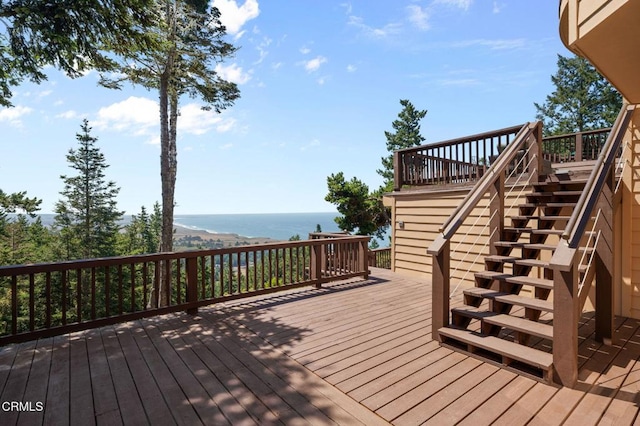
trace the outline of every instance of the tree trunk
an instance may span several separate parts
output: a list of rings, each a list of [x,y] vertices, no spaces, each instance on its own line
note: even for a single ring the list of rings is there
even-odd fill
[[[171,133],[176,134],[170,129],[171,125],[169,118],[169,108],[168,77],[163,76],[161,79],[160,90],[160,113],[161,165],[162,207],[162,225],[160,251],[164,253],[173,251],[173,221],[174,195],[176,175],[176,161],[175,136],[172,142]],[[162,263],[159,278],[159,306],[167,306],[169,301],[167,295],[167,290],[166,286],[168,282],[166,274],[167,270],[166,266]]]

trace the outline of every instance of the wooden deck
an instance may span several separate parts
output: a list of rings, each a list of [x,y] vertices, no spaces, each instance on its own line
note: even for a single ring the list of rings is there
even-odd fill
[[[549,386],[439,346],[431,340],[431,283],[402,277],[385,270],[374,269],[371,280],[328,285],[322,289],[306,289],[203,308],[195,318],[184,314],[168,315],[0,348],[0,401],[5,409],[10,401],[44,404],[44,410],[30,412],[0,411],[0,425],[71,424],[75,425],[104,424],[347,424],[505,424],[632,424],[639,421],[640,355],[640,321],[621,318],[617,322],[617,346],[603,346],[592,341],[593,323],[589,314],[583,315],[580,350],[580,382],[576,390]]]

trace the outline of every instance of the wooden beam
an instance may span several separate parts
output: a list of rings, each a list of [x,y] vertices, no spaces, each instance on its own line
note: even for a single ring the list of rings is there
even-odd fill
[[[578,272],[576,256],[574,256],[568,271],[554,269],[554,292],[553,347],[554,381],[566,386],[572,387],[577,383],[578,365],[578,328],[579,312],[578,289]]]

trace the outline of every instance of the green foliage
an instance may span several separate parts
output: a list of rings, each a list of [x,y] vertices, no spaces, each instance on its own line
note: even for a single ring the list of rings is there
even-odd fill
[[[104,87],[119,88],[126,81],[159,91],[162,201],[162,226],[161,251],[173,251],[173,218],[175,185],[177,172],[177,127],[180,97],[184,95],[200,99],[205,102],[204,110],[214,109],[217,113],[231,105],[240,96],[236,84],[223,80],[215,71],[215,66],[235,52],[235,47],[224,41],[226,31],[220,20],[220,14],[217,8],[208,8],[205,0],[172,1],[154,0],[152,8],[156,25],[146,33],[154,41],[149,48],[126,51],[119,65],[119,77],[101,76],[100,82]]]
[[[369,245],[369,249],[373,250],[378,248],[380,247],[378,241],[376,239],[372,239]]]
[[[105,170],[109,167],[103,155],[95,145],[97,138],[91,136],[88,122],[85,118],[81,126],[82,133],[76,135],[79,145],[78,150],[70,149],[67,157],[68,165],[78,173],[73,176],[61,175],[65,185],[60,194],[64,197],[55,204],[55,224],[59,229],[65,252],[64,256],[68,259],[112,256],[116,254],[116,241],[119,229],[118,222],[124,213],[116,209],[116,199],[119,189],[114,182],[105,180]]]
[[[113,54],[120,55],[131,49],[142,49],[150,46],[152,42],[145,30],[153,21],[153,16],[150,12],[153,0],[98,0],[88,1],[68,0],[46,1],[20,0],[0,1],[0,16],[4,29],[0,34],[0,106],[10,106],[11,88],[26,79],[39,83],[47,78],[42,69],[48,65],[53,65],[72,77],[80,77],[86,70],[94,68],[105,72],[114,68]]]
[[[545,136],[579,132],[601,128],[610,127],[616,119],[622,104],[622,97],[611,85],[586,59],[577,56],[569,57],[558,55],[558,70],[551,78],[556,90],[546,97],[545,103],[541,105],[534,103],[537,112],[536,119],[543,121]]]
[[[345,180],[343,172],[328,176],[327,180],[329,192],[324,200],[337,205],[337,210],[342,216],[336,217],[335,220],[341,230],[349,232],[355,232],[359,235],[374,235],[380,237],[384,234],[384,228],[388,223],[389,219],[387,210],[382,203],[382,192],[378,190],[369,195],[369,187],[354,176],[349,182]]]
[[[160,206],[156,201],[153,207],[153,211],[150,215],[144,206],[141,207],[141,212],[137,215],[132,215],[130,223],[124,227],[124,232],[120,232],[119,252],[123,255],[130,255],[154,253],[159,251],[161,231],[162,217]]]
[[[393,190],[394,171],[393,158],[393,152],[397,150],[421,145],[425,139],[420,132],[420,120],[426,116],[428,110],[417,110],[409,100],[399,100],[403,108],[398,115],[398,119],[394,120],[392,124],[394,132],[385,131],[386,144],[389,155],[381,158],[382,165],[382,169],[378,169],[377,173],[381,175],[384,179],[384,192],[388,192]]]

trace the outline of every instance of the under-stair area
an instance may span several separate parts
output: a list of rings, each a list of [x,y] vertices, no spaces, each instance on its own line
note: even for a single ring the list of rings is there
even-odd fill
[[[507,218],[499,240],[491,243],[490,254],[485,257],[485,271],[475,273],[475,288],[464,289],[464,305],[451,308],[451,324],[438,330],[442,343],[453,348],[465,350],[477,356],[496,362],[525,374],[551,381],[553,360],[551,351],[553,343],[553,272],[548,263],[559,240],[585,186],[585,179],[560,181],[553,174],[548,180],[533,185],[532,191],[526,195],[526,203],[518,205],[518,215]]]

